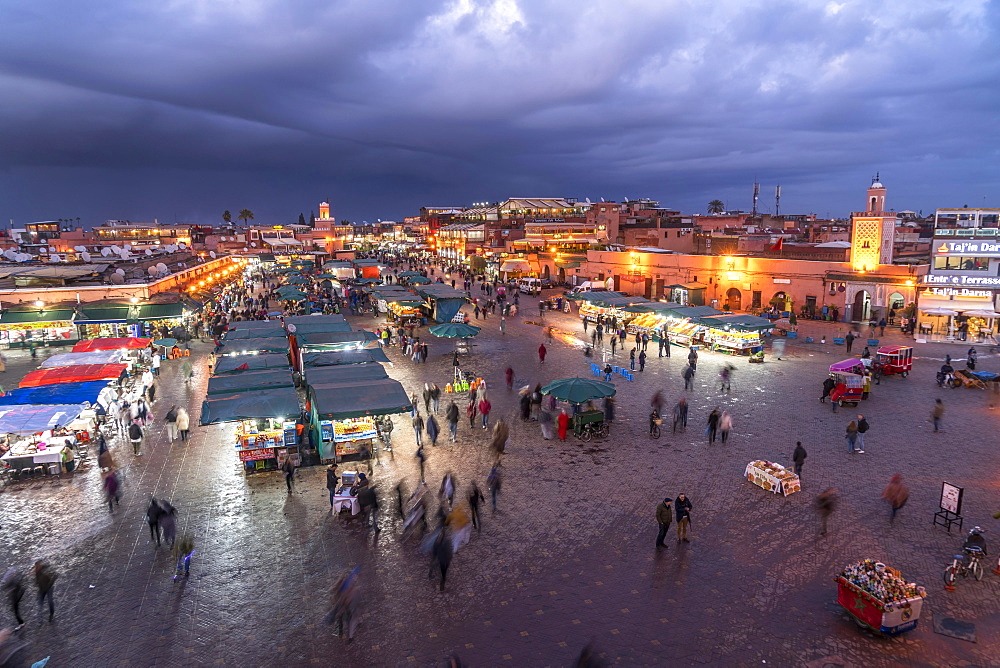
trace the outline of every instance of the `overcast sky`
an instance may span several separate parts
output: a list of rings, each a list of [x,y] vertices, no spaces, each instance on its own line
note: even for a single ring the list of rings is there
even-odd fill
[[[79,217],[90,225],[109,219],[219,222],[222,210],[252,209],[258,223],[288,223],[329,197],[336,217],[354,220],[400,219],[424,205],[461,205],[510,197],[653,198],[687,213],[704,212],[708,201],[721,198],[730,209],[750,209],[753,181],[761,182],[761,209],[772,212],[774,185],[782,185],[782,212],[842,216],[862,207],[870,178],[879,170],[892,208],[931,211],[936,207],[1000,206],[1000,64],[999,5],[982,0],[781,1],[727,0],[105,0],[4,0],[0,5],[0,222]]]

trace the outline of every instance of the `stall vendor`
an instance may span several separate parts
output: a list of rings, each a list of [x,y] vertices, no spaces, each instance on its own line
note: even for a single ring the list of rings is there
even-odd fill
[[[75,454],[73,449],[67,444],[62,448],[61,455],[62,463],[67,473],[72,473],[75,468]]]

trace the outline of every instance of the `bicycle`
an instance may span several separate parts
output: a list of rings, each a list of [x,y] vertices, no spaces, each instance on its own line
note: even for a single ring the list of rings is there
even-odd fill
[[[655,439],[660,438],[661,431],[661,427],[663,422],[662,418],[656,413],[654,412],[650,419],[650,436]]]
[[[952,563],[945,568],[943,576],[946,587],[953,587],[957,577],[966,577],[971,575],[978,581],[982,580],[984,572],[981,562],[985,555],[983,551],[976,547],[965,547],[962,554],[955,555]],[[968,555],[968,561],[965,560]]]

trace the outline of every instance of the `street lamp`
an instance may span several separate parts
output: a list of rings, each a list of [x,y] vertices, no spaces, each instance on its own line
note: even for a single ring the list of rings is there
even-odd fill
[[[39,313],[43,312],[45,304],[43,300],[39,299],[34,302],[35,307],[38,309]]]

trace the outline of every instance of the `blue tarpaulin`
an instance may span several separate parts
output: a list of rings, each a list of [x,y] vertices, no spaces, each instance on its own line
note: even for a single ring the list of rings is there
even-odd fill
[[[40,405],[63,404],[81,404],[88,401],[91,405],[96,403],[101,391],[105,389],[111,381],[101,380],[84,382],[62,383],[43,386],[12,389],[0,398],[0,406],[35,404]]]
[[[0,408],[0,433],[25,434],[37,433],[73,422],[85,408],[81,405],[27,405],[9,406]]]

